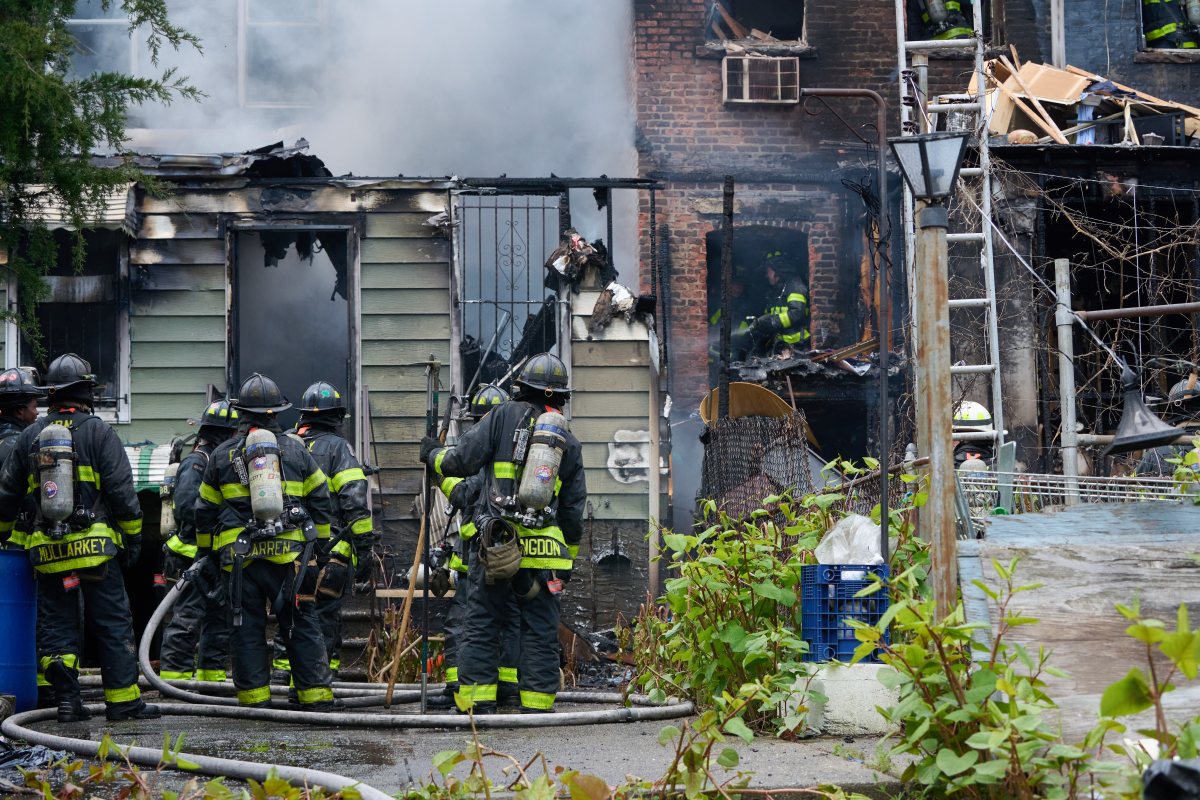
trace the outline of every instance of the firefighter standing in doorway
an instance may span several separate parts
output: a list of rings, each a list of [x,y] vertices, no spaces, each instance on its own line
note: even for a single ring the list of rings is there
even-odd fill
[[[514,595],[520,612],[521,635],[518,680],[521,712],[551,712],[560,683],[558,642],[559,606],[557,597],[570,573],[582,534],[582,517],[586,494],[581,444],[567,428],[561,410],[570,397],[565,364],[555,356],[545,353],[531,357],[515,379],[516,397],[499,405],[465,433],[455,447],[443,447],[432,437],[423,438],[420,459],[440,476],[469,477],[487,468],[485,491],[475,517],[480,542],[470,556],[467,580],[471,585],[466,616],[459,632],[457,704],[461,710],[489,714],[496,709],[502,624]]]
[[[331,671],[335,677],[340,667],[340,658],[343,596],[352,579],[365,582],[371,574],[373,556],[372,549],[376,541],[370,505],[370,490],[365,473],[349,442],[340,433],[346,413],[345,401],[339,391],[329,382],[317,381],[307,388],[302,397],[301,415],[295,431],[326,476],[336,509],[335,519],[336,533],[319,558],[321,569],[315,607],[322,632]],[[278,637],[275,642],[273,666],[278,680],[292,670],[282,642]]]
[[[59,722],[81,721],[91,716],[81,701],[78,677],[80,651],[80,598],[99,651],[107,720],[158,718],[159,710],[141,700],[130,610],[121,569],[111,561],[116,556],[122,564],[136,563],[141,547],[142,514],[133,484],[131,468],[120,440],[108,425],[92,414],[96,384],[89,362],[70,352],[54,359],[46,373],[49,412],[22,431],[0,473],[0,531],[11,531],[10,543],[26,549],[36,572],[38,667],[55,691]]]
[[[171,621],[164,630],[160,652],[160,677],[166,679],[212,681],[220,682],[226,679],[225,664],[229,656],[230,623],[228,606],[195,582],[186,586],[183,595],[175,604]],[[172,502],[177,531],[164,543],[164,574],[173,582],[191,565],[197,556],[195,509],[204,472],[215,448],[234,435],[238,426],[238,413],[227,400],[210,403],[200,418],[197,440],[192,452],[178,465]]]
[[[457,573],[456,592],[446,618],[443,650],[446,678],[445,695],[433,697],[431,702],[435,707],[451,705],[459,684],[458,653],[461,643],[460,631],[468,610],[472,584],[466,579],[471,553],[477,549],[478,538],[474,515],[486,483],[487,468],[469,478],[443,477],[440,488],[447,498],[453,513],[461,513],[462,519],[457,546],[452,548],[446,561],[449,569]],[[508,604],[501,631],[497,697],[497,705],[519,705],[518,670],[520,647],[520,610],[513,596]],[[495,408],[509,400],[508,394],[494,384],[484,384],[472,397],[469,406],[469,414],[476,424]]]
[[[747,356],[758,355],[769,355],[777,345],[786,345],[795,348],[802,346],[809,340],[808,288],[801,275],[801,266],[798,260],[783,251],[768,252],[764,260],[765,275],[773,296],[765,313],[756,318],[745,333]]]
[[[234,683],[240,705],[266,706],[270,699],[271,655],[266,638],[267,612],[275,612],[290,660],[298,702],[304,711],[332,711],[342,706],[333,696],[328,660],[314,605],[318,549],[328,540],[333,516],[326,477],[306,448],[281,430],[276,414],[292,407],[273,380],[256,372],[244,381],[233,404],[242,422],[236,435],[214,449],[206,466],[195,507],[198,557],[209,556],[204,565],[206,582],[218,583],[222,573],[231,610]]]

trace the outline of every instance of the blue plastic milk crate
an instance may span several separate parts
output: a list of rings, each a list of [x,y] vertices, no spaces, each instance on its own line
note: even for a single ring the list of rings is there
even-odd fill
[[[886,565],[808,565],[802,567],[801,582],[801,635],[810,647],[803,660],[813,662],[837,661],[850,662],[859,643],[847,618],[874,625],[879,621],[889,606],[889,596],[886,586],[865,597],[855,597],[858,592],[871,585],[870,574],[877,575],[886,582],[890,574]],[[863,660],[867,662],[878,662],[877,651]],[[891,642],[886,633],[885,640]]]

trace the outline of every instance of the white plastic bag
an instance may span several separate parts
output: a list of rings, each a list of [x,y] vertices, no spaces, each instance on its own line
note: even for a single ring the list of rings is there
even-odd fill
[[[854,564],[871,565],[883,563],[880,547],[880,527],[866,517],[855,514],[841,519],[825,536],[814,551],[819,564]]]

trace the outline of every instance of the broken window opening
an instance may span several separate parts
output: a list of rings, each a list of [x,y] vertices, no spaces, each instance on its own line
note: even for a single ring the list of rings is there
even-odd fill
[[[323,42],[327,11],[326,0],[239,0],[238,35],[238,83],[240,104],[244,107],[273,108],[301,108],[314,106],[318,99],[317,89],[319,72],[323,59]]]
[[[980,0],[976,2],[969,0],[908,0],[906,37],[911,41],[934,41],[960,39],[971,39],[974,35],[974,13],[977,6],[982,14],[984,40],[990,39],[993,33],[993,23],[990,0]]]
[[[1140,6],[1144,50],[1195,50],[1200,48],[1200,3],[1195,0],[1143,0]]]
[[[139,75],[142,67],[149,62],[138,32],[129,30],[129,20],[119,3],[114,2],[106,9],[101,0],[78,0],[73,17],[67,21],[68,29],[76,41],[76,50],[71,60],[70,77],[76,79],[103,72],[115,72]]]
[[[46,278],[50,294],[37,305],[37,323],[41,335],[42,357],[37,357],[33,343],[25,336],[20,337],[19,365],[36,367],[43,376],[50,361],[63,353],[74,352],[88,361],[99,385],[96,409],[106,419],[128,421],[129,368],[127,346],[128,310],[122,265],[127,253],[127,238],[118,230],[84,230],[86,256],[82,271],[76,271],[73,261],[75,233],[61,228],[52,232],[57,246],[57,262]]]
[[[266,230],[242,230],[236,234],[230,345],[231,351],[229,384],[231,393],[255,371],[272,377],[296,407],[304,389],[318,379],[330,382],[342,392],[352,413],[356,389],[351,357],[350,327],[353,310],[348,300],[349,234],[344,230]],[[285,429],[295,424],[299,413],[295,407],[278,415]],[[343,436],[355,442],[355,421],[352,415],[345,420]]]
[[[802,43],[805,39],[804,18],[804,3],[800,0],[707,0],[705,30],[707,39],[711,41],[733,41],[744,40],[761,43],[780,42]]]

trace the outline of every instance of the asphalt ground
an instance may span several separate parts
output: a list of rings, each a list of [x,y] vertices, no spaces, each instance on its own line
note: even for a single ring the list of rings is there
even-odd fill
[[[430,782],[434,755],[445,750],[463,750],[471,739],[469,729],[396,730],[340,728],[195,717],[166,716],[157,720],[108,723],[102,719],[70,724],[44,723],[36,727],[59,735],[98,739],[107,731],[117,743],[161,747],[165,734],[184,735],[183,752],[249,761],[308,767],[333,772],[361,780],[389,794]],[[671,751],[656,742],[661,729],[674,721],[621,723],[547,728],[481,729],[478,741],[485,747],[511,755],[523,765],[542,754],[552,770],[555,765],[596,775],[613,785],[631,776],[654,779],[662,775],[670,762]],[[771,738],[756,738],[750,745],[731,737],[728,744],[738,751],[741,763],[731,772],[712,764],[719,778],[740,771],[752,773],[752,785],[762,788],[806,787],[831,783],[875,794],[882,788],[895,789],[895,781],[866,765],[875,758],[877,738],[820,738],[789,742]],[[165,770],[151,779],[157,788],[179,790],[189,778],[181,773]],[[484,763],[496,783],[502,783],[508,760],[490,759]],[[574,706],[559,704],[560,711],[597,709],[598,705]],[[412,706],[396,708],[403,713],[412,713]]]

